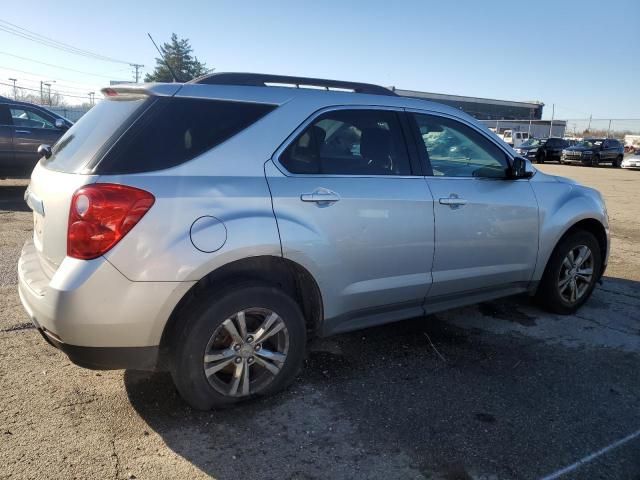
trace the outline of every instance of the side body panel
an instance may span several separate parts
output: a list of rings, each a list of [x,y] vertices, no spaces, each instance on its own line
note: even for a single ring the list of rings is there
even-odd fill
[[[428,297],[435,297],[485,289],[498,289],[515,285],[526,287],[531,278],[535,268],[538,249],[538,204],[528,180],[503,180],[472,178],[427,177],[435,200],[435,211],[436,245],[433,269],[433,285]],[[465,205],[449,205],[439,203],[453,197],[467,201]]]

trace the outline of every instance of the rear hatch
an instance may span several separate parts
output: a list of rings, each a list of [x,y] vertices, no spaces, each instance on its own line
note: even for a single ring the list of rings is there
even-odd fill
[[[105,153],[147,106],[150,98],[147,91],[133,89],[121,93],[111,90],[105,91],[107,96],[88,112],[64,134],[52,148],[51,158],[42,158],[32,173],[30,184],[25,195],[25,199],[33,211],[34,223],[34,244],[39,256],[45,274],[50,278],[67,254],[67,233],[70,205],[73,194],[80,187],[95,182],[97,176],[92,173],[92,169]],[[179,89],[177,84],[172,93]]]

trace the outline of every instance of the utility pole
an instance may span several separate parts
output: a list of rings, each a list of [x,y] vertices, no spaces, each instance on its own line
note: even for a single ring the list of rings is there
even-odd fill
[[[592,115],[590,115],[588,125],[587,132],[590,132],[590,128],[592,119]]]
[[[94,104],[95,92],[88,92],[89,99],[90,101],[90,105],[93,106]]]
[[[144,67],[145,66],[141,64],[137,64],[133,63],[134,64],[130,64],[130,66],[134,67],[135,71],[135,83],[138,83],[140,77],[139,72],[140,68]]]
[[[43,86],[44,82],[42,81],[40,81],[40,90],[41,104],[45,103],[44,102],[43,97]]]
[[[610,118],[609,123],[607,135],[607,138],[609,138],[611,129],[611,125],[612,121]]]
[[[550,138],[552,135],[553,122],[554,118],[555,110],[555,104],[552,104],[552,116],[550,124],[549,135]]]
[[[17,100],[17,89],[16,85],[17,79],[15,78],[9,78],[8,80],[12,81],[13,83],[14,96],[14,100]]]

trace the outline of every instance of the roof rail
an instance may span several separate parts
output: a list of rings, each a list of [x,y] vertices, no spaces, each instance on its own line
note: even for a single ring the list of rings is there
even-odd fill
[[[225,72],[205,75],[194,79],[187,83],[215,85],[269,86],[280,86],[302,88],[318,88],[326,90],[341,91],[391,96],[398,96],[394,92],[387,88],[378,85],[344,81],[290,76],[250,73],[241,73]]]

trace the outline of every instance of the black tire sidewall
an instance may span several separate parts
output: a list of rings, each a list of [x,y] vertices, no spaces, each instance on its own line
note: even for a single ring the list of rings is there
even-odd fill
[[[237,286],[220,293],[213,301],[201,301],[192,313],[185,315],[185,324],[174,344],[171,373],[175,384],[182,397],[194,408],[202,410],[227,406],[259,396],[272,394],[286,387],[296,376],[303,363],[306,345],[306,329],[303,315],[297,303],[289,296],[276,287],[258,284],[246,284]],[[204,373],[203,358],[206,346],[211,336],[224,320],[242,310],[254,307],[267,308],[275,312],[282,318],[289,332],[289,344],[286,361],[275,379],[265,388],[257,394],[252,394],[246,397],[228,397],[218,392],[209,384]]]
[[[569,314],[574,312],[584,304],[590,297],[602,270],[602,261],[600,247],[597,240],[594,235],[586,231],[577,231],[564,238],[558,245],[552,254],[549,260],[542,280],[536,295],[543,305],[553,312],[563,314]],[[557,287],[557,283],[563,261],[569,251],[579,245],[585,245],[590,249],[594,259],[594,272],[593,277],[588,289],[580,300],[574,304],[570,304],[562,299]]]

